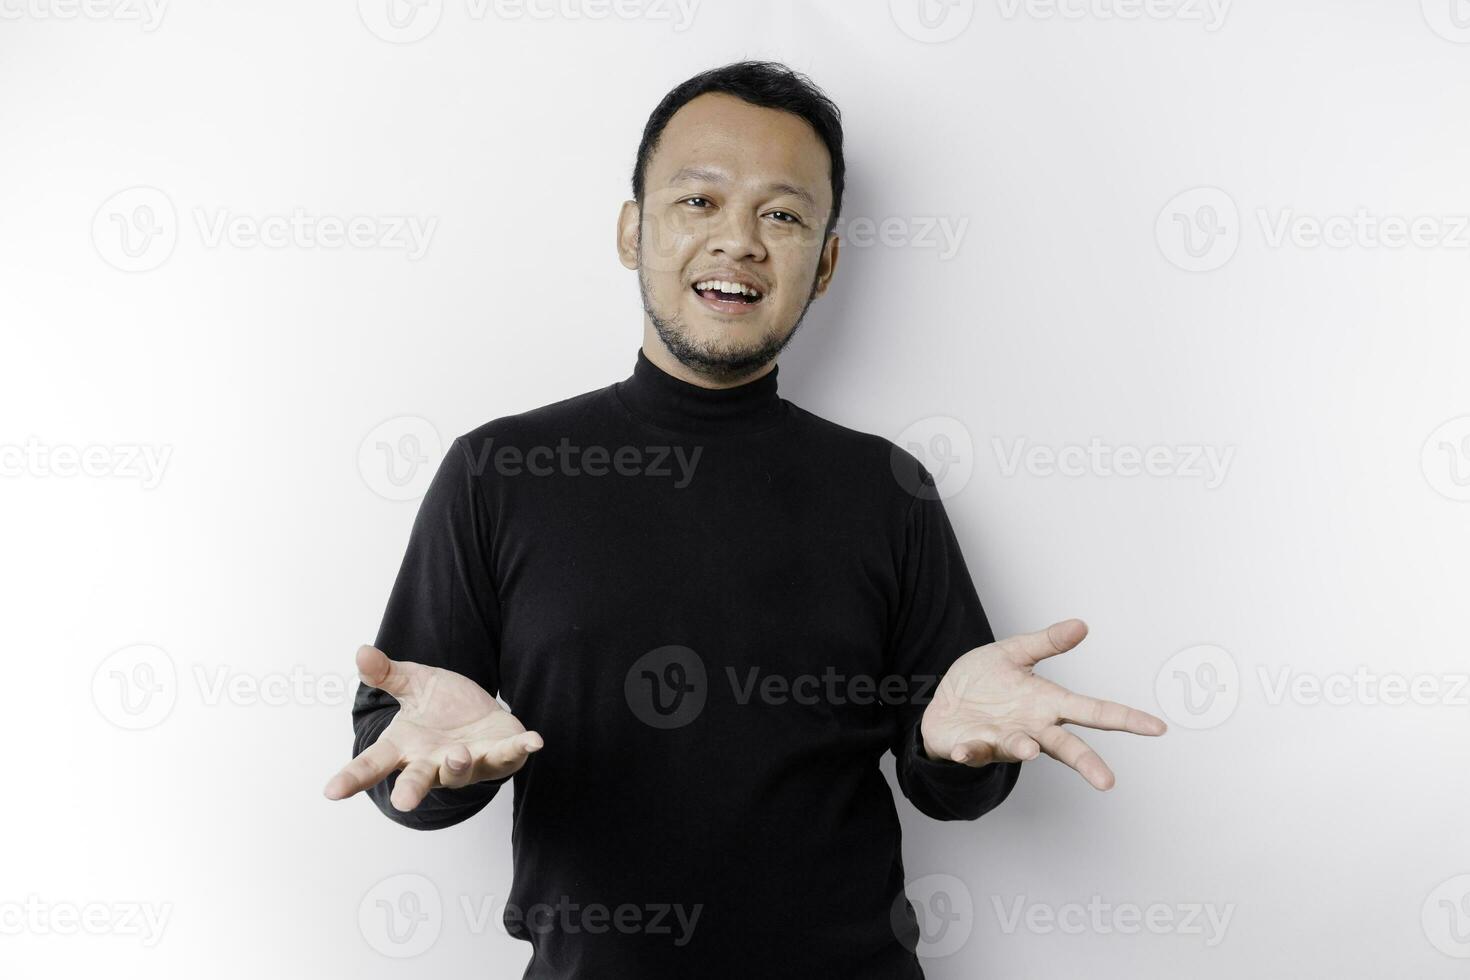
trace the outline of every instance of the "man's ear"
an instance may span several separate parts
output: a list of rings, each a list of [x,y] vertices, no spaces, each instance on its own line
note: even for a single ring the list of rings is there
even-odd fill
[[[825,293],[837,267],[840,245],[840,238],[835,234],[829,234],[824,244],[818,266],[814,296],[820,296]]]
[[[628,269],[635,271],[638,267],[638,251],[641,217],[641,209],[635,200],[626,200],[621,207],[617,224],[617,248],[620,262]]]

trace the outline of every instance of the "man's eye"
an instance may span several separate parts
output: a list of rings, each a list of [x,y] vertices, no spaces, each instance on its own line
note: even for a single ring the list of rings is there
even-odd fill
[[[788,212],[780,211],[771,212],[772,215],[781,214],[792,220],[788,221],[784,221],[781,223],[795,223],[800,224],[801,222],[798,217]]]
[[[707,199],[700,197],[690,197],[692,198],[685,199],[683,203],[691,203],[695,201],[703,201],[707,202]]]

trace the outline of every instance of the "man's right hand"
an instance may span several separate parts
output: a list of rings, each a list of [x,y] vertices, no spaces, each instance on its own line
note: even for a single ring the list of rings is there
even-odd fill
[[[501,779],[519,770],[530,754],[544,746],[540,734],[529,732],[484,689],[460,673],[407,661],[393,661],[377,648],[364,645],[357,652],[356,664],[362,682],[391,694],[401,707],[377,740],[334,775],[323,788],[326,798],[339,801],[375,785],[394,771],[402,769],[389,800],[397,810],[409,811],[417,807],[434,787],[456,788],[483,781]]]

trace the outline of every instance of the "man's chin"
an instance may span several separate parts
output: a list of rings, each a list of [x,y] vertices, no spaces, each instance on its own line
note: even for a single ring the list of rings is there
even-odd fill
[[[785,345],[783,340],[762,335],[742,336],[749,332],[744,329],[721,329],[720,324],[710,328],[683,329],[678,331],[659,330],[659,336],[673,357],[687,368],[709,379],[723,382],[736,381],[762,368],[777,356]]]

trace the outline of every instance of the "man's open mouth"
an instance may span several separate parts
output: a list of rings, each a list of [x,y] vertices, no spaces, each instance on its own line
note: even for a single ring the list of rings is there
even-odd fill
[[[692,284],[691,289],[711,306],[723,312],[742,311],[742,308],[752,307],[764,299],[764,294],[754,288],[743,284],[721,280],[703,280]]]

